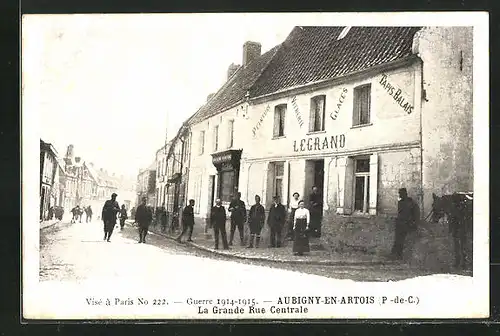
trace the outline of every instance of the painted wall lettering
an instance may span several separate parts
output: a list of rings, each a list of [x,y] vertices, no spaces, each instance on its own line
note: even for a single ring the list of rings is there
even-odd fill
[[[294,152],[315,151],[323,150],[327,149],[331,149],[331,150],[345,147],[345,134],[340,134],[342,135],[338,135],[327,137],[329,136],[321,137],[312,137],[305,139],[301,139],[300,141],[294,140],[293,146]]]
[[[386,74],[382,74],[382,76],[380,80],[380,83],[388,93],[396,102],[407,114],[411,114],[413,111],[414,107],[403,97],[403,93],[401,89],[396,87],[393,85],[388,81],[388,77]]]
[[[265,110],[262,114],[257,123],[252,129],[253,136],[255,137],[256,135],[257,130],[260,128],[266,116],[270,110],[270,105],[267,105]]]
[[[293,96],[291,100],[292,106],[293,109],[298,122],[300,127],[302,127],[304,123],[304,121],[303,120],[297,104],[296,101],[296,96]]]
[[[342,88],[341,94],[335,109],[334,112],[330,113],[330,117],[334,120],[336,120],[341,107],[347,95],[348,90],[346,88]]]

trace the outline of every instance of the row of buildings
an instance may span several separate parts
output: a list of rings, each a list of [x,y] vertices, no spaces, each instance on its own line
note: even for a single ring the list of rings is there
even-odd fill
[[[473,190],[472,107],[473,32],[471,27],[315,27],[297,26],[283,42],[263,54],[258,42],[246,42],[243,46],[242,65],[229,64],[226,82],[213,94],[209,95],[205,104],[185,121],[175,138],[157,152],[155,164],[148,169],[150,180],[155,179],[149,190],[156,205],[166,204],[173,212],[191,197],[196,201],[195,214],[202,221],[208,217],[215,198],[221,198],[226,205],[238,190],[248,207],[253,203],[254,195],[260,195],[264,204],[269,207],[273,195],[279,195],[286,205],[292,194],[297,191],[307,203],[312,186],[317,186],[323,196],[323,237],[330,242],[377,252],[389,251],[393,241],[394,217],[397,213],[398,189],[404,187],[419,204],[424,218],[432,208],[432,195]]]
[[[123,177],[112,174],[101,168],[97,169],[93,163],[84,161],[81,157],[74,155],[74,145],[69,145],[65,156],[61,157],[50,143],[40,140],[40,220],[47,220],[50,207],[63,207],[66,213],[77,205],[84,206],[91,206],[96,214],[100,211],[105,200],[109,199],[111,194],[115,192],[119,194],[120,203],[125,204],[128,210],[135,203],[135,183]]]

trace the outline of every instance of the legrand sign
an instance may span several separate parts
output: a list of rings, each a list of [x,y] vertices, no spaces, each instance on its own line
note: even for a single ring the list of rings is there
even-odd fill
[[[329,149],[331,150],[345,147],[345,137],[344,133],[339,135],[330,136],[326,136],[318,137],[320,136],[306,138],[299,140],[294,140],[293,145],[294,152],[304,152],[317,151]]]

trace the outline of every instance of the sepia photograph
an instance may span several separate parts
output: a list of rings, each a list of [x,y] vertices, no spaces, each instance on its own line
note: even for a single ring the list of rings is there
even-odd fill
[[[24,320],[257,320],[487,318],[489,314],[489,125],[488,14],[479,12],[393,13],[277,13],[24,15],[22,19],[22,312]]]

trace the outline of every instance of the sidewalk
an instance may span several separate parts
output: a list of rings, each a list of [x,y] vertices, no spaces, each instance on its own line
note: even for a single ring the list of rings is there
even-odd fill
[[[268,247],[268,235],[267,230],[263,231],[263,238],[258,248],[248,248],[246,246],[240,246],[238,231],[235,233],[234,246],[231,246],[229,250],[214,250],[214,244],[213,231],[210,229],[206,235],[204,232],[204,227],[197,223],[194,227],[192,238],[193,242],[186,242],[188,237],[185,235],[182,240],[182,244],[186,244],[202,250],[216,254],[239,259],[262,261],[268,261],[280,263],[339,266],[344,265],[396,265],[404,267],[405,265],[399,262],[390,260],[380,256],[361,253],[340,253],[323,250],[317,250],[311,249],[311,252],[303,256],[294,256],[292,250],[293,242],[289,241],[285,241],[283,247],[277,248],[272,248]],[[174,240],[180,232],[170,235],[161,232],[160,226],[150,225],[150,231],[169,239]],[[228,238],[229,240],[229,224],[227,227]],[[245,231],[245,237],[247,241],[248,233]]]

